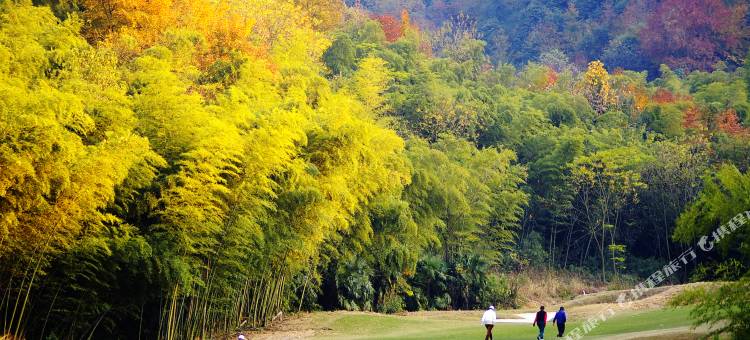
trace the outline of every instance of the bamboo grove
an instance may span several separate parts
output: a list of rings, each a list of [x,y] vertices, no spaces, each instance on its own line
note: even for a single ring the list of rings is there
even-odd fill
[[[369,310],[383,312],[426,309],[468,309],[489,303],[517,304],[509,274],[534,266],[586,272],[604,282],[642,275],[732,211],[747,208],[750,141],[747,69],[719,63],[712,72],[673,70],[663,64],[657,78],[639,70],[610,70],[598,60],[585,63],[583,72],[557,53],[520,66],[492,62],[470,26],[446,25],[439,29],[420,28],[405,10],[392,22],[340,1],[274,0],[111,0],[51,1],[0,0],[0,314],[3,335],[9,339],[140,338],[188,339],[217,337],[241,329],[263,327],[283,313],[320,309]],[[749,270],[746,234],[737,234],[728,249],[696,269],[695,280],[737,280]]]

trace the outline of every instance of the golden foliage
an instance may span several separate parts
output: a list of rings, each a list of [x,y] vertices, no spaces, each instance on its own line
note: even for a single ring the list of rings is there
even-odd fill
[[[605,112],[612,101],[611,87],[609,81],[609,75],[602,62],[597,60],[589,63],[588,68],[583,77],[582,89],[584,94],[595,111],[600,114]]]
[[[166,41],[167,36],[177,31],[195,32],[194,44],[199,48],[193,57],[203,69],[221,59],[228,59],[233,52],[239,52],[253,56],[262,56],[276,45],[297,35],[305,35],[312,45],[325,45],[325,39],[313,29],[315,21],[307,11],[303,11],[293,1],[253,0],[246,1],[228,0],[217,1],[205,0],[84,0],[84,8],[83,17],[85,21],[84,32],[90,41],[102,42],[116,50],[123,57],[130,59],[149,47]]]

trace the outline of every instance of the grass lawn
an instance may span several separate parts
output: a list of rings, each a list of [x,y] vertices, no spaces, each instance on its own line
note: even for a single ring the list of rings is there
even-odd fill
[[[655,310],[639,313],[635,313],[616,315],[609,321],[601,323],[598,327],[588,334],[592,336],[601,335],[608,335],[635,332],[651,330],[665,329],[691,325],[691,320],[689,317],[690,308],[684,308]]]
[[[323,330],[315,337],[323,339],[483,339],[485,329],[478,323],[483,311],[468,312],[418,313],[405,316],[364,313],[314,313],[309,321],[316,329]],[[589,336],[597,337],[616,335],[626,333],[675,328],[691,325],[687,308],[655,310],[643,312],[616,312],[615,316],[602,323],[591,332]],[[530,325],[508,324],[497,324],[493,333],[496,339],[535,339],[537,332],[536,328]],[[555,339],[556,328],[549,323],[546,334],[546,339]],[[580,324],[582,320],[571,320],[566,329],[571,330]],[[502,316],[509,314],[500,312]]]

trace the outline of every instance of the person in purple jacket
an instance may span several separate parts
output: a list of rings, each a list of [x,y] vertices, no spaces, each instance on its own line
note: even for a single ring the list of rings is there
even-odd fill
[[[556,313],[552,321],[553,324],[557,324],[558,333],[557,337],[563,337],[564,335],[563,336],[565,329],[565,324],[567,320],[566,311],[565,313],[564,307],[560,307],[559,311]]]

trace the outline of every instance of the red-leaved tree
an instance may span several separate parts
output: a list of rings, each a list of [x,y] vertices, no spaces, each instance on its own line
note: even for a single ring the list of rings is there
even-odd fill
[[[717,117],[717,125],[719,130],[724,132],[730,135],[736,136],[745,135],[748,133],[748,129],[744,128],[740,123],[739,118],[737,114],[734,110],[730,109],[725,111]]]
[[[652,97],[653,102],[661,104],[672,103],[676,101],[676,98],[674,94],[670,91],[666,89],[660,88],[658,88]]]
[[[399,39],[403,34],[403,25],[401,21],[390,15],[382,15],[374,17],[380,24],[385,34],[386,38],[389,42],[393,42]]]
[[[684,113],[682,123],[683,128],[691,130],[699,131],[703,129],[703,124],[702,120],[703,116],[702,112],[695,106],[690,106]]]
[[[646,27],[640,31],[641,46],[647,54],[657,62],[666,64],[673,68],[682,68],[686,70],[710,70],[711,66],[719,60],[727,60],[737,62],[742,54],[743,41],[749,36],[744,20],[748,8],[746,4],[740,4],[728,7],[723,0],[664,0],[658,5],[653,13],[648,17]]]

